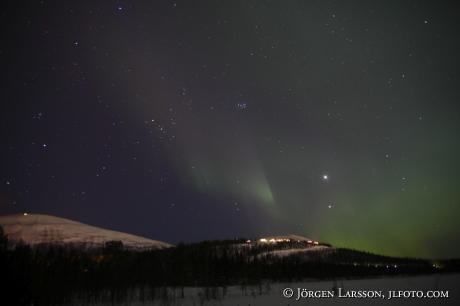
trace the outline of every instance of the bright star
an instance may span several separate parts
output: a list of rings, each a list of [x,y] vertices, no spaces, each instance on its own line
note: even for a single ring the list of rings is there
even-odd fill
[[[328,176],[326,175],[323,176],[324,179],[328,179]]]

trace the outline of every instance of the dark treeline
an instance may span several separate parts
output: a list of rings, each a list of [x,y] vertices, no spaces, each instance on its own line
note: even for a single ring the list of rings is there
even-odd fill
[[[9,249],[7,239],[0,226],[0,273],[5,279],[1,295],[3,301],[2,305],[61,305],[75,301],[86,303],[93,303],[101,301],[119,303],[136,299],[142,301],[184,297],[184,287],[203,287],[200,297],[204,299],[216,299],[218,292],[225,297],[227,286],[238,285],[243,294],[262,293],[270,282],[290,282],[312,280],[343,279],[453,272],[459,272],[460,259],[433,262],[425,259],[387,257],[354,250],[329,248],[304,252],[295,252],[285,256],[278,256],[268,253],[276,250],[291,249],[302,249],[298,243],[247,243],[245,239],[237,239],[186,244],[181,243],[175,247],[164,249],[138,250],[127,250],[120,241],[107,242],[104,247],[98,250],[71,249],[58,246],[32,247],[20,243]]]

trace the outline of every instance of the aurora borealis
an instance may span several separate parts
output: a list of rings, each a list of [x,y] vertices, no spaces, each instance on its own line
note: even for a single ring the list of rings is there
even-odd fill
[[[49,214],[97,226],[172,243],[241,237],[257,238],[291,233],[339,246],[388,255],[420,257],[459,257],[460,173],[460,70],[460,32],[453,2],[411,1],[97,1],[75,2],[6,2],[1,9],[1,149],[0,214],[25,212]]]

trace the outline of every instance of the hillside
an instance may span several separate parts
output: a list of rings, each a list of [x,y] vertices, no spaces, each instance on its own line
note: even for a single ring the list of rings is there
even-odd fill
[[[105,242],[115,240],[121,241],[126,248],[167,248],[173,246],[167,243],[116,231],[108,230],[92,226],[66,219],[47,215],[37,214],[18,214],[0,217],[0,226],[2,226],[10,242],[15,243],[22,239],[24,243],[31,245],[43,244],[81,245],[90,248],[103,246]]]

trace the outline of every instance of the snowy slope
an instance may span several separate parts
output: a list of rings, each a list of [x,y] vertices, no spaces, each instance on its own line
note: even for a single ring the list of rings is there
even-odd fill
[[[294,254],[308,252],[324,251],[327,250],[333,251],[336,249],[335,248],[324,246],[314,246],[310,248],[303,248],[301,249],[297,248],[289,249],[277,250],[263,253],[257,256],[260,257],[263,255],[275,255],[281,257],[288,256]]]
[[[86,247],[98,247],[104,245],[105,241],[118,240],[122,242],[126,248],[167,248],[172,246],[170,244],[116,231],[107,230],[66,219],[47,215],[35,214],[30,214],[26,215],[20,214],[14,215],[4,216],[0,217],[0,223],[8,237],[9,241],[16,243],[21,239],[27,244],[34,245],[42,243],[82,245],[86,243]]]
[[[265,240],[269,241],[272,239],[276,240],[281,239],[289,239],[295,241],[306,241],[311,240],[311,239],[296,235],[292,234],[286,234],[288,235],[283,235],[277,236],[265,237],[261,239],[267,239]]]
[[[283,249],[266,252],[258,255],[259,257],[263,255],[273,255],[281,257],[288,256],[293,254],[306,252],[317,251],[331,250],[332,251],[336,249],[328,246],[318,245],[313,244],[308,247],[296,247],[287,249]],[[288,235],[272,236],[262,238],[256,242],[261,243],[273,243],[270,241],[284,241],[289,240],[295,243],[300,242],[304,242],[308,241],[312,242],[312,239],[307,238],[300,236],[292,234],[286,234]]]

